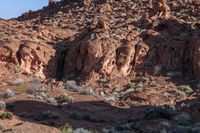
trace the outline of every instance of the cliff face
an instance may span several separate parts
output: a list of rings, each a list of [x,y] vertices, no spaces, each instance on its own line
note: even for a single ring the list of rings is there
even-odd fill
[[[181,71],[185,76],[189,76],[198,79],[200,78],[200,62],[199,58],[200,53],[199,46],[199,39],[198,24],[193,17],[182,22],[182,17],[187,14],[183,12],[183,16],[173,12],[178,4],[168,3],[172,10],[172,18],[165,20],[161,18],[155,19],[155,17],[151,17],[151,9],[145,8],[146,1],[143,3],[127,1],[76,1],[65,0],[52,4],[38,11],[26,13],[16,20],[7,21],[1,20],[1,33],[5,33],[9,36],[1,36],[0,47],[0,58],[2,62],[12,62],[18,65],[27,72],[43,79],[50,77],[57,77],[58,79],[67,78],[78,78],[78,79],[95,81],[103,77],[110,79],[114,79],[120,77],[127,77],[132,76],[139,72],[147,72],[152,75],[153,68],[159,65],[164,72],[173,71]]]
[[[199,53],[199,46],[198,42],[199,34],[197,33],[191,33],[191,35],[188,33],[190,29],[188,29],[187,25],[181,24],[176,21],[172,20],[167,21],[163,20],[157,25],[151,29],[141,33],[135,32],[131,32],[124,38],[123,42],[109,36],[108,31],[95,32],[91,32],[86,34],[83,39],[82,39],[75,44],[70,47],[66,52],[64,63],[64,71],[65,75],[76,75],[89,78],[93,80],[97,80],[101,77],[107,77],[110,79],[118,77],[124,77],[129,76],[140,71],[144,72],[147,71],[152,74],[150,70],[152,70],[155,65],[160,65],[165,72],[172,71],[178,71],[182,72],[186,76],[191,76],[195,78],[199,79],[199,61],[198,57]],[[188,34],[182,33],[183,31]]]

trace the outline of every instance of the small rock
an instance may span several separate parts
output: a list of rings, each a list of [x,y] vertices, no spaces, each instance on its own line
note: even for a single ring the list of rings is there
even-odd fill
[[[54,84],[56,83],[56,79],[51,79],[51,83]]]

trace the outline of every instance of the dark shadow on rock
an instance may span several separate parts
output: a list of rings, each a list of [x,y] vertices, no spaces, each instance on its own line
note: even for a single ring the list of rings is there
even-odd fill
[[[66,58],[65,58],[68,54],[68,52],[70,48],[78,43],[86,37],[91,32],[89,28],[86,28],[84,31],[79,34],[77,34],[74,36],[64,39],[61,41],[54,44],[53,43],[53,48],[54,48],[56,52],[55,51],[55,56],[50,60],[49,61],[47,65],[45,71],[44,69],[44,74],[45,74],[47,78],[54,78],[58,80],[58,81],[63,79],[62,78],[66,76],[64,71],[65,67]],[[76,75],[68,78],[73,78],[77,75],[75,74]],[[47,71],[46,69],[50,69],[52,71]],[[77,71],[73,73],[79,73],[78,71]],[[53,75],[49,76],[49,74],[50,73]],[[70,75],[71,74],[67,75],[70,76]],[[53,67],[52,65],[53,63]]]
[[[142,39],[141,43],[140,41],[140,46],[147,46],[150,50],[146,51],[144,59],[140,65],[136,66],[136,70],[134,71],[149,71],[149,74],[154,75],[154,67],[156,66],[161,68],[161,70],[158,75],[166,76],[170,75],[172,77],[171,80],[173,83],[173,80],[179,79],[179,81],[183,79],[199,79],[199,77],[197,73],[199,73],[198,69],[195,69],[200,66],[197,66],[198,59],[194,59],[196,58],[194,57],[198,55],[193,51],[198,49],[198,44],[195,44],[198,39],[198,35],[200,34],[199,29],[197,26],[196,29],[192,29],[192,25],[186,23],[180,22],[174,19],[168,19],[170,20],[163,19],[159,19],[154,22],[150,24],[149,23],[148,21],[141,21],[144,22],[139,28],[144,28],[146,24],[147,25],[150,25],[148,29],[151,29],[143,32],[140,36]],[[137,46],[136,49],[137,51]]]
[[[187,46],[190,37],[184,38],[186,37],[181,37],[180,34],[188,29],[186,25],[180,24],[178,21],[174,20],[160,20],[160,21],[156,26],[152,26],[151,30],[146,31],[141,34],[141,38],[143,39],[143,43],[149,47],[149,51],[147,51],[147,54],[145,59],[142,65],[151,66],[160,65],[165,71],[170,70],[174,71],[178,70],[182,71],[187,67],[185,66],[190,64],[185,64],[185,59],[187,54],[186,53]]]
[[[176,103],[176,107],[179,112],[182,112],[187,113],[191,116],[192,120],[192,123],[199,123],[200,121],[200,95],[198,94],[199,95],[195,95],[194,94],[193,99],[188,100],[190,99],[180,101]]]
[[[123,122],[134,122],[132,129],[132,131],[137,131],[145,129],[144,124],[150,126],[158,126],[160,121],[167,121],[172,119],[174,111],[170,110],[160,107],[146,105],[140,106],[133,106],[129,108],[120,108],[113,106],[108,103],[102,101],[80,102],[76,102],[71,104],[65,105],[54,106],[43,102],[35,101],[28,101],[19,101],[11,102],[7,104],[7,110],[11,111],[15,115],[20,117],[22,121],[29,121],[29,122],[42,124],[54,127],[59,127],[64,124],[69,123],[73,128],[77,128],[96,129],[101,131],[105,128],[109,127],[113,127],[125,131],[122,127]],[[134,125],[140,126],[138,127]]]

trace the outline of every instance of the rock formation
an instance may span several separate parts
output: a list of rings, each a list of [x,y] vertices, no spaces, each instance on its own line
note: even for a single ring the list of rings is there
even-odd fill
[[[13,62],[25,70],[25,71],[43,79],[50,77],[70,78],[75,78],[96,81],[102,77],[106,77],[112,79],[119,77],[127,77],[139,71],[148,71],[150,73],[149,69],[156,65],[161,65],[165,71],[173,70],[174,71],[183,71],[185,75],[189,75],[199,79],[199,62],[198,58],[199,54],[198,39],[194,37],[191,31],[192,29],[188,23],[179,21],[180,19],[172,19],[166,20],[150,18],[141,18],[137,16],[132,17],[134,10],[132,7],[141,8],[136,4],[130,2],[126,8],[127,2],[120,2],[122,7],[118,7],[119,1],[92,1],[84,0],[82,4],[74,4],[78,1],[71,2],[66,0],[54,4],[54,10],[51,9],[50,5],[36,12],[25,14],[18,18],[22,22],[27,19],[33,26],[30,32],[26,28],[22,28],[18,26],[21,30],[22,35],[18,36],[15,39],[1,38],[0,57],[1,61],[6,61]],[[175,14],[169,14],[169,7],[165,0],[159,1],[150,1],[152,8],[159,11],[161,16],[165,18]],[[17,22],[13,22],[7,27],[17,27]],[[8,22],[1,20],[2,28]],[[188,31],[192,34],[187,35]],[[32,39],[26,39],[31,36]],[[135,17],[139,19],[131,19]],[[34,42],[33,39],[39,42]],[[48,20],[46,19],[48,14]],[[74,19],[71,19],[72,15]],[[95,14],[100,13],[100,15]]]
[[[167,4],[167,0],[150,0],[149,4],[151,8],[157,12],[159,12],[159,16],[158,14],[159,17],[163,16],[165,18],[169,18],[170,16],[170,9],[168,5]]]

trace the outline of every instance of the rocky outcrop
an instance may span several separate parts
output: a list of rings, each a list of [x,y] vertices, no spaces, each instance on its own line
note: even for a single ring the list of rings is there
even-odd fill
[[[66,51],[66,55],[64,63],[64,75],[72,75],[93,80],[97,80],[101,77],[107,77],[111,79],[118,77],[124,77],[129,76],[134,73],[139,71],[145,71],[150,68],[152,70],[154,66],[158,65],[162,67],[162,70],[167,71],[180,71],[184,73],[184,75],[191,75],[199,79],[199,62],[198,57],[200,53],[199,52],[198,37],[194,38],[190,41],[191,37],[182,33],[183,30],[187,31],[188,29],[187,25],[181,24],[174,20],[166,21],[165,20],[160,22],[156,25],[150,30],[141,34],[137,32],[130,32],[127,36],[125,40],[121,42],[109,36],[109,31],[105,22],[101,22],[101,26],[97,26],[92,33],[86,34],[84,39],[73,45]],[[94,32],[101,30],[100,32]]]
[[[19,66],[27,72],[43,79],[50,77],[56,77],[60,79],[65,78],[70,79],[77,78],[83,80],[84,79],[95,81],[102,77],[110,79],[116,79],[120,77],[127,77],[132,76],[140,71],[152,73],[153,67],[157,65],[161,66],[163,71],[181,71],[185,75],[189,75],[199,79],[199,37],[191,36],[195,30],[195,26],[198,27],[197,23],[192,25],[182,20],[177,14],[177,18],[165,20],[159,19],[156,20],[150,17],[147,10],[142,3],[135,3],[130,1],[84,0],[63,0],[53,4],[53,9],[50,5],[40,10],[23,15],[17,21],[8,22],[1,20],[0,25],[0,29],[4,34],[9,37],[0,37],[0,60],[4,62],[12,62]],[[140,12],[136,11],[141,9],[140,5],[145,9]],[[173,17],[174,8],[169,7],[173,10],[171,14]],[[168,6],[174,6],[170,1]],[[13,33],[20,33],[16,35]],[[140,16],[137,14],[143,14]]]
[[[64,71],[66,75],[67,75],[74,72],[79,74],[83,76],[87,76],[92,75],[95,73],[106,76],[106,74],[110,74],[113,70],[115,68],[116,58],[116,53],[115,51],[119,44],[115,41],[111,39],[107,38],[96,38],[91,41],[91,37],[96,36],[96,34],[89,34],[82,40],[78,43],[72,46],[67,53],[65,58]]]
[[[44,78],[53,76],[55,70],[55,60],[54,62],[55,51],[52,46],[48,45],[38,45],[30,43],[26,42],[28,43],[22,44],[19,47],[19,48],[17,52],[17,59],[20,67],[25,70],[25,71],[34,75],[42,79],[46,79]]]
[[[97,80],[102,77],[106,77],[111,78],[127,76],[132,72],[134,66],[133,61],[135,57],[136,51],[136,45],[137,45],[139,41],[139,37],[134,33],[130,33],[126,38],[130,41],[125,42],[122,44],[117,40],[113,38],[110,37],[110,29],[108,25],[105,21],[102,20],[97,23],[95,27],[90,33],[86,33],[83,38],[73,45],[65,52],[66,54],[64,62],[64,71],[65,77],[72,75],[83,78],[84,79],[88,79]],[[141,51],[139,50],[139,45],[138,45],[137,52]],[[140,55],[139,54],[136,58],[137,59],[138,59]]]
[[[68,37],[74,34],[75,33],[70,31],[66,32],[62,29],[50,28],[45,27],[47,26],[34,24],[35,25],[29,26],[32,24],[29,22],[23,22],[19,23],[18,21],[13,21],[15,20],[10,21],[0,20],[0,35],[1,33],[0,40],[0,62],[9,63],[13,63],[18,66],[27,73],[29,73],[38,77],[42,79],[47,79],[45,78],[53,77],[55,74],[56,69],[55,52],[56,52],[53,45],[58,39],[56,38],[60,37],[63,38]]]
[[[43,44],[42,46],[40,43],[40,45],[29,42],[24,42],[24,44],[20,44],[16,42],[9,41],[7,42],[3,42],[0,47],[0,61],[3,62],[12,62],[19,66],[25,71],[28,73],[32,74],[42,79],[44,79],[48,76],[53,76],[53,72],[55,71],[55,60],[54,62],[55,51],[52,46]]]
[[[25,123],[21,124],[23,125],[17,126],[12,130],[12,132],[17,133],[60,133],[62,132],[57,129],[52,127],[44,126],[46,125],[37,124],[26,122]]]

